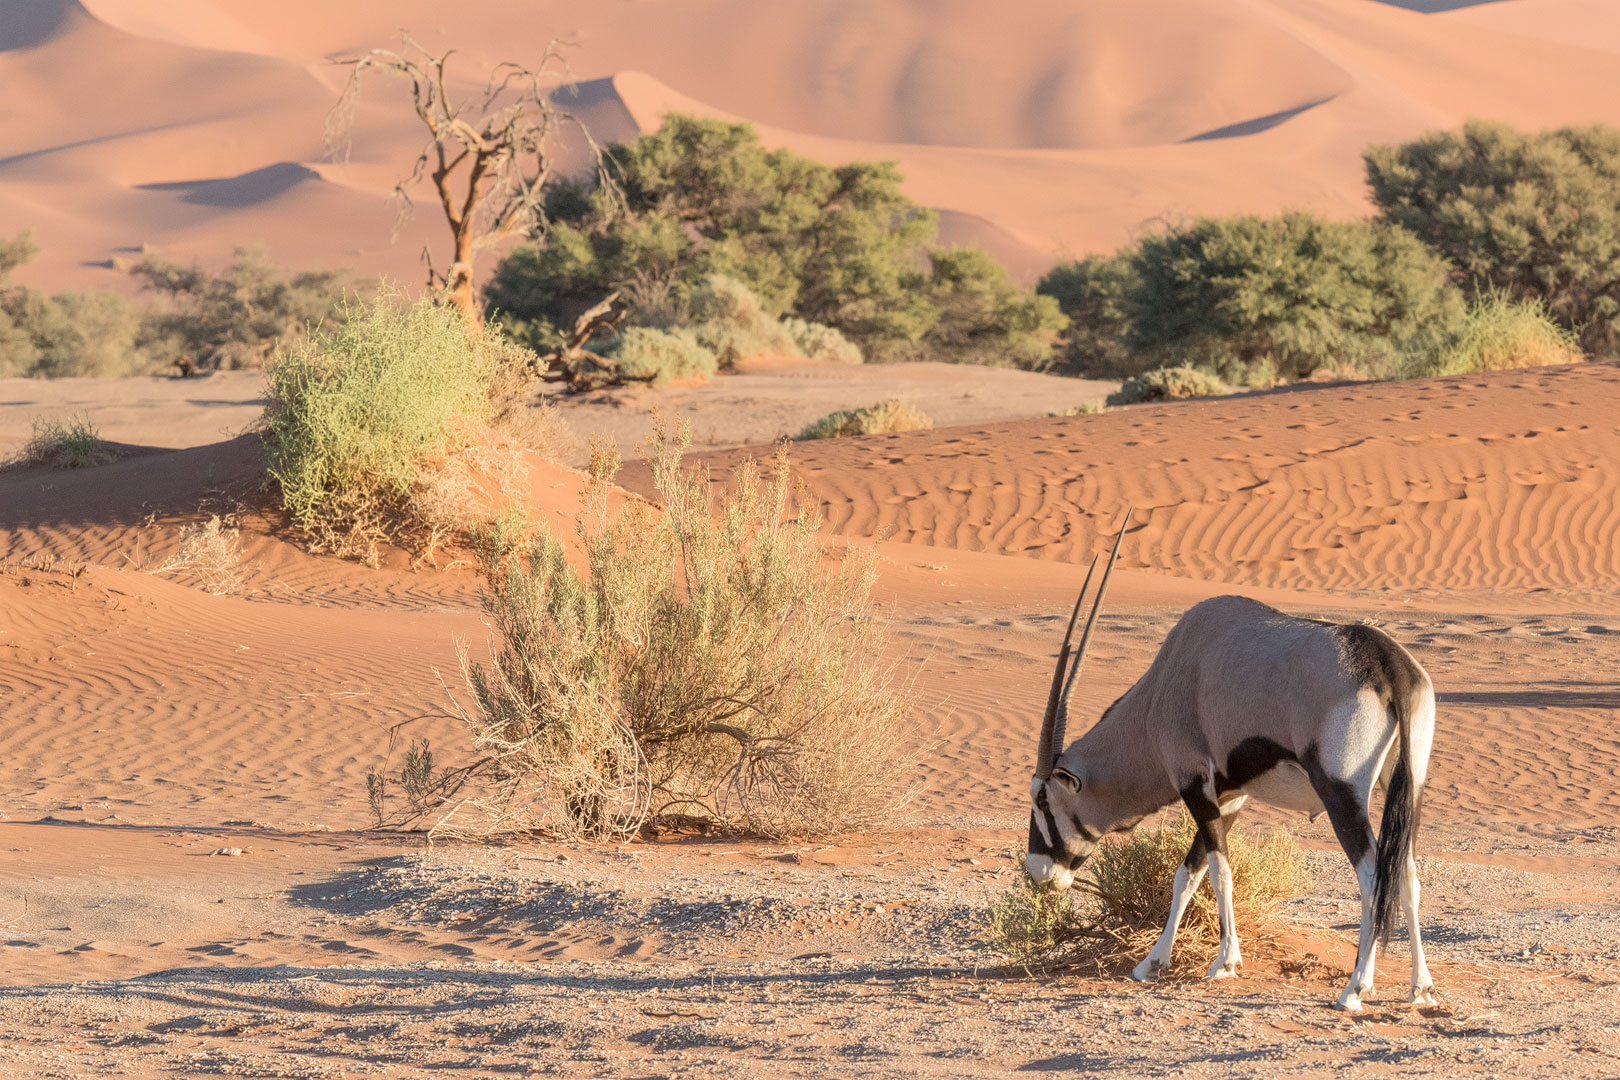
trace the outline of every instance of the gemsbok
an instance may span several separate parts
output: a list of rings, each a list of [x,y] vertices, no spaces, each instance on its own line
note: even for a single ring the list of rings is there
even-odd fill
[[[1146,673],[1073,745],[1063,748],[1071,697],[1130,517],[1129,510],[1111,551],[1071,666],[1070,642],[1098,560],[1093,558],[1058,656],[1039,738],[1026,868],[1035,883],[1066,888],[1103,835],[1130,830],[1142,819],[1180,799],[1196,824],[1195,840],[1175,875],[1171,907],[1162,934],[1132,975],[1142,981],[1167,970],[1179,922],[1207,870],[1219,905],[1220,945],[1209,978],[1234,976],[1241,960],[1225,841],[1232,820],[1250,797],[1272,805],[1327,816],[1360,884],[1361,916],[1357,963],[1337,1007],[1356,1011],[1373,984],[1375,952],[1394,932],[1402,906],[1410,937],[1412,1002],[1435,1001],[1419,933],[1419,888],[1413,850],[1433,734],[1435,699],[1430,677],[1410,654],[1386,634],[1365,624],[1337,624],[1290,616],[1249,598],[1225,595],[1195,604],[1173,627]],[[1386,790],[1381,827],[1375,840],[1368,809],[1375,786]]]

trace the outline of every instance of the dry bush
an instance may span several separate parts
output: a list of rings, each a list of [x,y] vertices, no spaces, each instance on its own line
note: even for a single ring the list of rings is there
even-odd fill
[[[1109,970],[1137,963],[1157,938],[1168,915],[1175,873],[1193,842],[1194,824],[1185,811],[1165,814],[1156,826],[1102,841],[1072,890],[1062,892],[1040,888],[1023,872],[1019,884],[991,901],[985,913],[986,935],[992,947],[1016,964],[1036,970],[1080,965]],[[1248,944],[1271,935],[1278,928],[1277,903],[1301,893],[1310,883],[1303,856],[1290,834],[1277,828],[1254,840],[1242,831],[1231,830],[1226,847],[1233,874],[1233,901],[1240,937]],[[1191,970],[1211,962],[1218,951],[1219,927],[1216,901],[1206,876],[1183,918],[1176,940],[1173,970]]]
[[[313,549],[376,564],[385,542],[430,558],[442,543],[463,536],[472,522],[488,516],[487,507],[517,499],[524,470],[520,434],[532,420],[526,400],[531,353],[504,341],[493,329],[480,334],[469,329],[454,310],[423,299],[409,305],[387,293],[373,302],[351,306],[336,329],[319,328],[283,354],[268,372],[267,407],[259,425],[268,454],[268,472],[280,488],[283,504]]]
[[[1458,336],[1449,344],[1403,369],[1402,377],[1438,377],[1501,370],[1577,363],[1586,359],[1576,334],[1553,321],[1541,300],[1514,301],[1501,292],[1491,292],[1471,304]]]
[[[1069,417],[1084,415],[1097,415],[1108,411],[1108,407],[1103,400],[1089,400],[1065,409],[1049,412],[1045,415],[1052,418]]]
[[[699,343],[714,353],[721,368],[734,367],[738,362],[760,355],[799,355],[799,349],[789,329],[764,309],[759,298],[742,282],[722,274],[713,274],[693,295],[690,302],[692,328]]]
[[[214,595],[226,595],[239,591],[246,577],[241,565],[240,531],[216,513],[205,522],[183,526],[178,551],[150,572],[155,573],[180,573],[193,575],[206,591]]]
[[[618,362],[620,374],[628,380],[646,379],[656,388],[678,379],[707,381],[718,368],[716,354],[701,344],[693,331],[682,328],[663,330],[642,326],[625,328],[611,351],[611,357]]]
[[[796,442],[828,438],[878,434],[933,429],[933,420],[904,399],[895,398],[853,410],[839,410],[807,425],[796,437]]]
[[[13,457],[0,463],[0,467],[25,467],[41,465],[67,469],[92,467],[112,462],[116,457],[99,437],[98,430],[85,414],[76,414],[63,419],[36,418],[33,422],[31,438]]]
[[[864,363],[864,357],[858,345],[851,341],[839,330],[833,327],[789,316],[781,322],[791,336],[797,351],[808,358],[854,365]]]
[[[659,430],[650,460],[662,510],[635,500],[610,503],[617,458],[597,446],[586,510],[577,523],[589,573],[577,573],[548,529],[509,518],[485,532],[480,548],[487,584],[484,609],[493,630],[490,664],[476,663],[461,649],[469,700],[457,709],[480,756],[470,767],[437,775],[430,806],[412,806],[380,820],[404,824],[438,810],[436,829],[473,833],[542,827],[577,837],[630,836],[651,820],[676,817],[770,837],[828,834],[889,821],[911,791],[895,760],[903,737],[907,697],[895,689],[868,598],[875,570],[870,552],[849,552],[837,566],[825,563],[814,516],[790,513],[791,483],[785,455],[766,470],[751,462],[739,468],[728,491],[716,496],[705,476],[679,467],[688,436]]]
[[[1229,393],[1229,388],[1219,378],[1189,366],[1158,369],[1127,379],[1118,391],[1105,399],[1106,405],[1111,406],[1222,395]]]

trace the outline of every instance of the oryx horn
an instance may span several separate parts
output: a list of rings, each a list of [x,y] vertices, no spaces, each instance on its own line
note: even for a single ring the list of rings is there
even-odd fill
[[[1047,714],[1044,720],[1038,752],[1037,774],[1043,779],[1049,776],[1063,748],[1068,716],[1068,700],[1076,677],[1084,661],[1091,637],[1132,512],[1128,507],[1114,543],[1071,666],[1069,662],[1071,639],[1075,621],[1086,594],[1097,561],[1094,557],[1075,607],[1058,661],[1049,695]]]

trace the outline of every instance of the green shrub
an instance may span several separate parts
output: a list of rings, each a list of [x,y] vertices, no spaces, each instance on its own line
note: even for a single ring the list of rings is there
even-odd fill
[[[616,458],[598,446],[578,531],[589,567],[576,569],[546,528],[526,542],[510,520],[486,532],[480,551],[487,584],[484,608],[493,631],[488,665],[463,660],[471,700],[462,713],[481,757],[470,769],[433,780],[435,796],[413,814],[429,813],[455,790],[488,813],[478,829],[550,827],[571,835],[628,837],[649,820],[674,815],[767,836],[823,835],[890,821],[911,787],[896,763],[908,702],[893,686],[869,598],[875,568],[869,551],[824,563],[816,518],[788,511],[794,484],[782,454],[767,473],[746,462],[723,493],[679,464],[687,436],[659,430],[650,463],[661,506],[611,498]],[[447,827],[474,827],[465,808]]]
[[[553,187],[547,208],[553,223],[543,246],[518,248],[500,264],[486,290],[486,302],[508,331],[537,348],[549,347],[574,317],[612,291],[621,292],[636,322],[663,327],[683,321],[694,293],[715,273],[736,279],[753,291],[770,317],[786,315],[836,328],[870,360],[912,359],[939,349],[945,357],[1046,366],[1061,314],[1016,286],[1001,268],[937,247],[937,217],[905,196],[900,175],[891,163],[853,163],[833,168],[783,150],[766,150],[750,125],[670,114],[658,130],[608,152],[624,196],[623,209],[597,191],[566,182]]]
[[[1175,875],[1193,841],[1194,823],[1183,810],[1166,813],[1153,828],[1139,828],[1126,837],[1106,837],[1085,867],[1076,888],[1063,892],[1037,887],[1024,871],[1018,884],[988,904],[983,920],[989,945],[1011,961],[1027,968],[1047,970],[1059,966],[1085,962],[1104,969],[1135,963],[1151,948],[1168,916]],[[1251,942],[1278,929],[1278,902],[1299,895],[1310,883],[1302,852],[1287,831],[1275,828],[1256,841],[1244,830],[1229,831],[1226,851],[1233,875],[1233,901],[1239,935]],[[1213,890],[1206,882],[1193,897],[1177,934],[1175,958],[1183,968],[1209,964],[1219,948],[1219,920]]]
[[[63,419],[37,418],[33,421],[31,438],[14,457],[3,465],[23,467],[41,465],[67,469],[84,468],[110,463],[116,457],[100,438],[97,427],[82,413]]]
[[[1136,248],[1128,248],[1111,255],[1095,255],[1053,268],[1040,282],[1036,291],[1054,298],[1069,321],[1062,349],[1062,363],[1066,371],[1097,377],[1128,377],[1140,374],[1156,365],[1152,358],[1132,351],[1126,344],[1132,318],[1129,300],[1140,284]]]
[[[1402,373],[1406,377],[1431,377],[1510,369],[1576,363],[1585,359],[1575,335],[1553,321],[1539,301],[1516,302],[1499,293],[1488,293],[1470,305],[1469,313],[1457,337],[1431,355],[1415,361]]]
[[[343,317],[344,275],[340,272],[305,272],[289,275],[269,262],[262,252],[239,247],[231,264],[217,275],[162,259],[147,258],[131,269],[145,287],[166,297],[168,308],[147,314],[141,337],[142,348],[164,366],[173,366],[184,372],[263,367],[275,349],[293,344],[312,326]]]
[[[315,549],[376,562],[381,543],[390,542],[427,552],[465,525],[474,486],[510,475],[511,461],[490,442],[487,426],[498,414],[498,391],[510,388],[510,368],[522,360],[502,346],[497,334],[472,335],[456,312],[423,299],[408,305],[386,294],[374,301],[346,307],[339,325],[321,328],[291,346],[268,371],[267,406],[260,425],[266,443],[270,474],[279,487],[284,507]]]
[[[1450,260],[1473,293],[1499,291],[1512,300],[1541,301],[1555,322],[1579,335],[1582,347],[1592,355],[1611,356],[1620,351],[1620,129],[1610,126],[1570,127],[1527,134],[1498,123],[1471,121],[1459,130],[1435,133],[1400,146],[1371,146],[1364,155],[1372,197],[1387,221],[1406,228]]]
[[[617,361],[620,370],[628,379],[649,379],[654,386],[663,386],[676,379],[692,379],[707,380],[717,369],[716,354],[700,343],[692,331],[684,329],[669,331],[633,325],[622,332],[608,354]]]
[[[860,349],[835,328],[789,316],[782,320],[782,324],[792,339],[796,352],[814,360],[849,364],[861,364],[865,360]]]
[[[905,400],[896,398],[853,410],[838,410],[808,425],[795,437],[797,441],[932,429],[933,421]]]
[[[979,248],[953,247],[931,251],[926,293],[935,317],[915,348],[915,358],[1043,370],[1053,362],[1059,334],[1069,324],[1055,299],[1016,285],[1007,270]]]
[[[25,287],[4,287],[9,274],[38,252],[27,232],[9,241],[0,241],[0,377],[126,376],[151,370],[156,364],[138,342],[142,328],[142,314],[123,297],[107,292],[65,292],[51,295]]]
[[[1303,212],[1274,217],[1210,218],[1143,239],[1138,257],[1140,280],[1127,299],[1132,318],[1127,345],[1136,353],[1160,357],[1163,365],[1196,365],[1233,382],[1244,382],[1250,369],[1265,362],[1281,380],[1301,379],[1330,364],[1354,366],[1376,376],[1393,375],[1410,357],[1428,352],[1460,323],[1464,307],[1460,293],[1448,283],[1447,263],[1406,231],[1385,224],[1327,221]]]
[[[1111,406],[1225,395],[1230,389],[1219,379],[1205,372],[1186,366],[1154,370],[1126,380],[1119,390],[1105,398],[1106,406]]]
[[[693,333],[700,344],[712,352],[721,367],[733,367],[739,362],[759,355],[798,355],[798,350],[792,334],[777,318],[765,311],[759,299],[746,284],[728,276],[717,274],[710,276],[691,298],[690,309]]]

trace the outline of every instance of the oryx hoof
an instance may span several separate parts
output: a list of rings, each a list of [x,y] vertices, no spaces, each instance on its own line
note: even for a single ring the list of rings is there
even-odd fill
[[[1336,1009],[1349,1012],[1357,1012],[1362,1011],[1361,994],[1353,989],[1346,989],[1340,996],[1334,1005]]]
[[[1410,1000],[1412,1004],[1423,1005],[1435,1005],[1437,1000],[1433,984],[1421,985],[1414,985],[1411,990]]]
[[[1155,980],[1167,970],[1168,964],[1159,958],[1150,954],[1131,971],[1131,979],[1140,982],[1146,982]]]
[[[1228,959],[1219,956],[1209,969],[1207,978],[1211,980],[1217,980],[1236,977],[1243,959],[1239,956]]]

